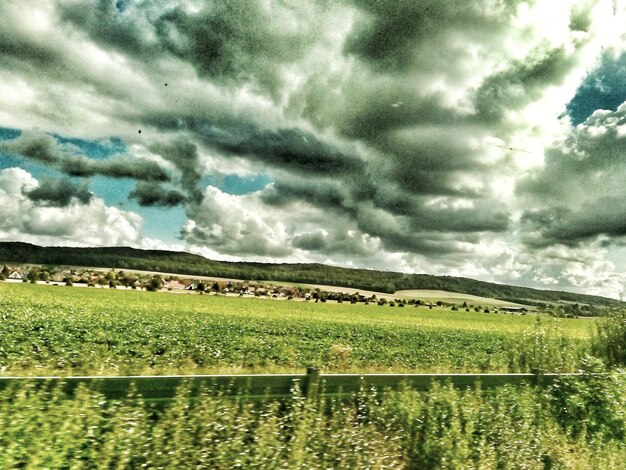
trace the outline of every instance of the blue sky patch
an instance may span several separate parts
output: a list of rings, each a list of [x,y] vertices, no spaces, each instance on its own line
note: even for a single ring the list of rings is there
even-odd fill
[[[579,87],[574,97],[567,105],[567,111],[571,118],[573,125],[577,125],[585,121],[595,110],[602,109],[614,111],[626,100],[626,66],[626,52],[616,59],[604,54],[599,67],[588,75]]]
[[[273,181],[266,173],[260,173],[251,177],[244,177],[234,174],[226,175],[223,179],[222,183],[219,187],[219,189],[226,193],[236,195],[245,195],[262,189]]]

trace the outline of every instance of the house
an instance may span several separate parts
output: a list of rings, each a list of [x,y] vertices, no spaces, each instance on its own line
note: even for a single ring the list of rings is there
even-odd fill
[[[183,283],[182,283],[177,280],[171,280],[166,282],[164,287],[168,290],[184,290],[188,287]]]
[[[55,273],[51,276],[50,280],[54,282],[64,282],[67,277],[71,277],[71,272],[68,270],[64,270]]]
[[[22,280],[23,278],[22,274],[17,270],[14,270],[9,273],[8,279],[18,280]]]

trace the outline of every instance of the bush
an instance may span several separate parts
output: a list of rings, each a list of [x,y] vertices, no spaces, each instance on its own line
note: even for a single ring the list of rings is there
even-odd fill
[[[596,331],[592,341],[592,351],[597,357],[602,358],[609,367],[626,365],[626,311],[614,311],[608,316],[597,321],[596,326]]]

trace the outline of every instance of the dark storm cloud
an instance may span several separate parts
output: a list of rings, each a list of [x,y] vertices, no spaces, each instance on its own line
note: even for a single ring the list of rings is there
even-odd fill
[[[173,9],[160,17],[155,24],[158,36],[164,48],[175,55],[195,65],[202,74],[212,77],[237,81],[251,80],[271,89],[275,88],[279,79],[279,70],[267,66],[271,64],[290,62],[299,57],[305,45],[304,38],[297,33],[290,34],[267,21],[268,15],[259,2],[215,1],[196,14],[188,14],[181,8]]]
[[[521,220],[526,233],[525,241],[528,245],[541,247],[556,244],[575,246],[600,236],[608,237],[616,242],[626,235],[626,214],[623,209],[623,201],[626,196],[626,188],[623,183],[626,173],[623,163],[626,156],[623,130],[626,125],[626,103],[613,112],[600,111],[593,114],[584,123],[574,128],[566,140],[547,150],[545,165],[537,174],[518,183],[517,192],[519,196],[529,198],[542,208],[526,211]]]
[[[177,191],[173,190],[167,190],[156,184],[147,183],[143,182],[139,182],[134,189],[129,195],[129,199],[136,199],[141,206],[152,207],[173,207],[182,204],[186,199],[184,195]]]
[[[68,207],[74,199],[82,204],[89,204],[93,196],[86,184],[76,185],[66,178],[57,178],[59,179],[46,178],[41,181],[40,185],[36,188],[27,192],[26,195],[32,201],[42,205],[57,207]]]
[[[52,136],[36,131],[34,132],[22,132],[22,134],[14,139],[0,142],[0,151],[22,156],[48,164],[53,164],[62,160],[65,156],[56,140]]]
[[[332,256],[337,254],[351,256],[365,256],[372,255],[372,249],[364,240],[362,236],[356,235],[349,235],[344,228],[334,228],[329,232],[316,231],[300,234],[292,238],[290,242],[293,247],[326,255]]]
[[[128,178],[145,181],[169,181],[170,177],[158,164],[148,161],[117,157],[103,160],[97,160],[78,155],[79,149],[71,144],[60,144],[51,136],[39,131],[25,131],[15,139],[0,142],[0,150],[9,153],[31,159],[48,165],[71,176],[82,177],[88,177],[99,175],[114,178]]]
[[[94,41],[104,44],[131,55],[141,55],[150,53],[151,45],[145,33],[147,28],[140,22],[141,16],[125,13],[126,8],[116,7],[116,2],[112,0],[97,0],[96,2],[76,0],[59,5],[59,11],[61,20],[78,26],[88,32]],[[123,4],[128,7],[129,2]]]
[[[505,70],[486,79],[476,93],[476,107],[479,117],[488,121],[498,121],[506,111],[517,109],[530,102],[535,101],[539,98],[548,85],[559,85],[577,63],[577,56],[566,53],[563,48],[550,48],[543,46],[534,51],[522,61],[514,62]]]
[[[317,207],[322,207],[328,210],[344,212],[349,214],[354,212],[354,202],[351,201],[351,194],[347,187],[342,188],[339,182],[318,180],[304,180],[295,178],[288,181],[277,181],[268,189],[262,192],[261,198],[265,203],[274,206],[283,206],[289,203],[300,201],[305,201]]]
[[[273,15],[273,8],[266,8],[261,1],[225,1],[207,2],[200,11],[191,12],[182,6],[163,8],[163,4],[145,5],[134,5],[125,2],[123,9],[110,0],[100,0],[94,8],[89,1],[78,0],[61,5],[61,19],[86,31],[94,41],[130,55],[152,60],[165,55],[171,55],[191,64],[201,76],[227,84],[254,83],[256,87],[274,94],[282,85],[280,64],[290,63],[300,58],[313,37],[307,31],[308,21],[298,27],[280,27],[280,19]],[[292,5],[281,5],[293,20],[300,17],[296,2]]]
[[[131,160],[119,158],[113,158],[105,160],[96,160],[79,156],[65,158],[60,162],[59,169],[71,176],[84,177],[89,177],[97,175],[105,176],[113,178],[126,178],[144,181],[157,181],[162,182],[169,181],[170,177],[167,172],[154,162],[139,160]]]
[[[45,43],[34,41],[30,38],[22,34],[11,25],[6,22],[0,21],[0,36],[2,39],[0,42],[0,66],[13,66],[18,63],[26,64],[29,69],[34,72],[39,67],[49,68],[57,66],[62,59],[60,54]],[[0,14],[2,14],[2,7],[0,4]]]
[[[436,0],[419,1],[409,0],[366,0],[352,3],[368,13],[364,20],[358,24],[345,46],[346,53],[356,55],[366,62],[381,70],[403,71],[414,64],[421,47],[426,48],[452,29],[456,29],[480,35],[482,30],[490,31],[501,27],[506,16],[514,10],[512,8],[502,12],[499,18],[494,16],[490,18],[476,5],[461,4],[456,2],[443,2]]]
[[[403,218],[398,219],[379,213],[371,211],[361,211],[357,220],[357,225],[360,231],[379,238],[384,248],[389,251],[396,252],[422,253],[432,255],[448,255],[459,251],[459,243],[464,242],[476,243],[480,237],[464,234],[451,235],[424,231],[420,232],[409,230],[410,220]]]
[[[299,235],[293,238],[292,243],[294,247],[309,251],[321,251],[327,247],[326,237],[322,233],[318,231],[318,232]]]
[[[150,147],[151,152],[158,154],[165,159],[173,163],[181,171],[181,186],[189,193],[191,198],[196,201],[201,201],[202,195],[199,186],[202,176],[199,163],[197,146],[191,142],[181,138],[173,140],[173,141],[155,144]]]
[[[535,247],[544,247],[556,244],[561,244],[573,247],[578,245],[582,242],[591,241],[600,235],[618,239],[626,236],[626,211],[623,207],[623,199],[615,197],[603,197],[582,206],[578,210],[574,210],[560,206],[525,213],[522,219],[522,225],[527,233],[525,240],[528,245]]]
[[[278,169],[284,169],[298,174],[299,172],[317,175],[349,175],[353,177],[362,173],[364,169],[364,162],[357,156],[346,154],[333,145],[323,141],[310,132],[304,131],[297,128],[264,129],[252,122],[239,121],[216,124],[208,120],[193,118],[177,118],[173,116],[145,116],[152,124],[162,129],[181,130],[189,130],[206,145],[228,155],[245,157]]]

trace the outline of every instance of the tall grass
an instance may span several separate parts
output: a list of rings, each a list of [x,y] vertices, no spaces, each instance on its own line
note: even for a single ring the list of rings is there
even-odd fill
[[[597,320],[597,329],[592,341],[592,349],[595,355],[603,359],[609,367],[626,366],[626,311],[622,310],[615,310],[605,317]]]
[[[295,392],[289,400],[253,402],[206,395],[198,400],[189,400],[184,389],[165,407],[153,408],[132,395],[129,400],[106,402],[98,393],[81,386],[72,400],[65,399],[58,389],[15,388],[0,393],[0,468],[413,468],[417,469],[442,468],[624,468],[626,461],[624,430],[626,426],[626,382],[617,374],[601,381],[592,374],[563,380],[546,389],[507,386],[493,390],[470,389],[460,390],[438,385],[426,394],[407,390],[378,394],[364,390],[349,400],[307,400]]]

